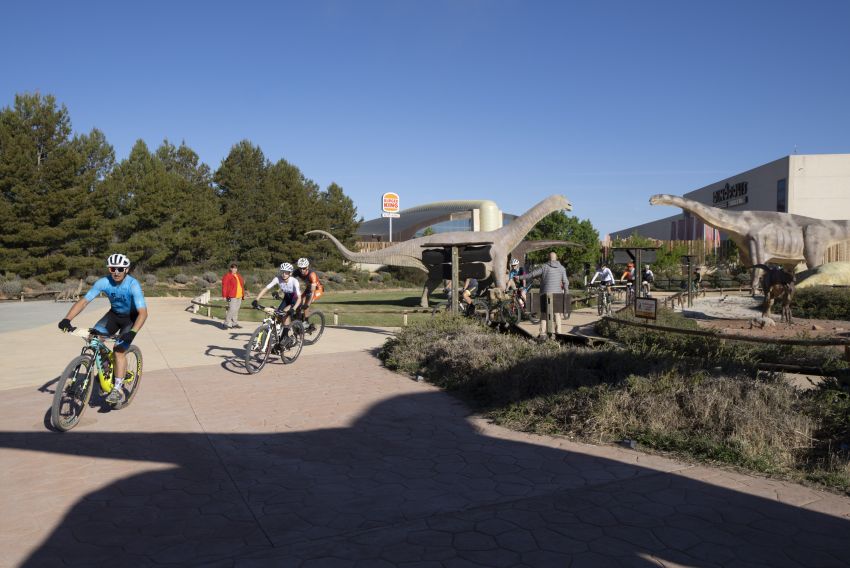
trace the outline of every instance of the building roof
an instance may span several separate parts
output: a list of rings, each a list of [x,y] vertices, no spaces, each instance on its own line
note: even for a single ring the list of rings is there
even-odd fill
[[[444,221],[456,219],[471,218],[471,212],[476,209],[480,211],[481,227],[482,231],[494,230],[502,226],[502,215],[496,203],[491,200],[452,200],[425,204],[399,211],[400,218],[393,218],[393,234],[394,240],[405,240],[411,238],[417,231]],[[388,238],[389,224],[387,218],[380,217],[363,222],[357,230],[357,235],[364,237],[379,238],[384,241]]]

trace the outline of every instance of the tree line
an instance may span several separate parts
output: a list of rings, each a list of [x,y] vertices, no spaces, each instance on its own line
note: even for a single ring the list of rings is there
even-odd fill
[[[217,170],[212,171],[185,142],[177,146],[165,139],[154,151],[139,139],[126,158],[117,163],[114,150],[102,132],[96,128],[85,134],[73,133],[69,113],[52,95],[17,94],[13,105],[0,109],[0,272],[51,282],[102,270],[105,257],[112,252],[126,253],[138,268],[147,271],[176,266],[218,270],[234,259],[249,268],[265,268],[306,255],[328,270],[342,266],[333,246],[324,239],[308,237],[303,234],[310,229],[326,229],[351,246],[359,223],[353,202],[335,182],[323,189],[284,158],[272,163],[258,146],[245,139],[234,145]]]

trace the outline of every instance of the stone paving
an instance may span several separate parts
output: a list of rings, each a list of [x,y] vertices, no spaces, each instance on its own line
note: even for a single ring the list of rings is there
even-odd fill
[[[168,367],[146,373],[138,399],[124,411],[101,413],[91,407],[78,428],[64,436],[47,431],[43,423],[53,394],[34,385],[6,389],[0,399],[0,542],[3,566],[357,566],[452,567],[475,566],[850,566],[850,499],[802,486],[678,462],[625,449],[578,444],[562,439],[508,431],[469,415],[465,406],[439,390],[383,369],[368,348],[321,354],[307,348],[294,365],[271,364],[259,376],[249,377],[237,363],[225,357],[204,366]],[[375,348],[387,336],[375,330],[361,332]]]

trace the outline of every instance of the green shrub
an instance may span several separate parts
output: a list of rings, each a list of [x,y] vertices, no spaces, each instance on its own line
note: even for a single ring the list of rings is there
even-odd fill
[[[189,280],[190,280],[188,276],[182,273],[176,275],[171,279],[176,283],[181,284],[185,284],[189,282]]]
[[[155,274],[150,273],[145,275],[144,280],[145,284],[149,286],[154,286],[157,282],[157,278]]]
[[[0,291],[4,296],[8,298],[17,296],[21,296],[20,295],[23,289],[23,283],[18,279],[11,280],[7,280],[1,283],[0,284]]]
[[[841,320],[850,320],[850,288],[835,288],[824,286],[800,289],[795,291],[792,307],[793,315],[797,317],[806,318]]]
[[[207,282],[211,284],[215,284],[219,281],[219,277],[216,273],[211,271],[208,271],[203,273],[203,279]]]

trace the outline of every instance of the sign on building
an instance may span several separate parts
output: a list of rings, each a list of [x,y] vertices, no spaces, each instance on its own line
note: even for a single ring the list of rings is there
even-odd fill
[[[399,196],[397,193],[389,192],[383,194],[382,199],[382,211],[386,213],[398,213],[399,209]]]

